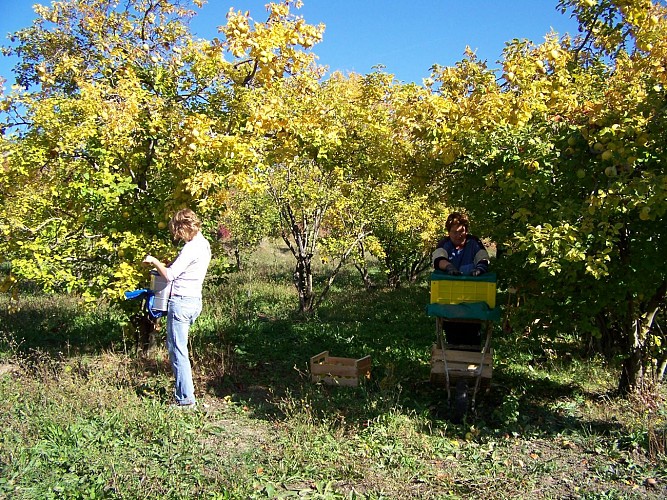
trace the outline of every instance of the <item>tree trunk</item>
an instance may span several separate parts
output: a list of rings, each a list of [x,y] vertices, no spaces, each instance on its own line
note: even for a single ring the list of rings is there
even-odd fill
[[[626,395],[630,394],[638,389],[643,379],[643,354],[641,348],[633,348],[630,351],[628,356],[623,360],[621,368],[621,373],[618,385],[618,390],[621,395]]]
[[[307,314],[312,311],[314,304],[312,266],[313,251],[319,230],[319,225],[321,214],[315,214],[311,226],[304,216],[299,222],[290,207],[286,204],[281,211],[282,218],[288,227],[290,232],[282,230],[282,238],[290,250],[296,261],[293,279],[299,298],[299,311],[303,314]]]
[[[634,300],[630,293],[627,293],[625,299],[626,313],[621,322],[620,329],[620,343],[626,356],[621,365],[621,372],[618,384],[618,392],[622,395],[627,395],[635,391],[638,387],[643,375],[643,365],[644,337],[640,336],[640,325],[636,318],[636,310],[634,306]],[[630,261],[630,244],[629,229],[627,225],[619,231],[619,257],[623,266],[627,266]]]
[[[161,328],[159,321],[150,317],[142,303],[142,310],[132,316],[130,320],[135,332],[135,348],[136,352],[144,356],[145,356],[153,352],[157,345],[157,335]]]
[[[243,269],[243,264],[241,256],[241,253],[238,247],[234,247],[234,254],[236,262],[236,266],[238,271],[242,271]]]
[[[657,377],[656,377],[658,382],[663,382],[665,378],[665,374],[667,371],[667,357],[665,357],[658,363],[657,370]]]
[[[417,279],[420,274],[431,266],[430,255],[420,254],[422,255],[414,255],[409,264],[407,271],[406,276],[409,282],[414,283]]]
[[[366,256],[364,241],[360,240],[358,243],[358,247],[360,252],[360,262],[355,262],[354,265],[360,274],[363,283],[366,291],[370,291],[374,286],[369,274],[365,256]]]
[[[621,395],[627,395],[636,391],[640,385],[643,378],[644,354],[646,343],[646,335],[642,328],[640,320],[636,318],[636,310],[632,296],[626,295],[626,316],[622,322],[622,330],[621,334],[623,342],[626,347],[624,351],[627,355],[622,364],[621,369],[621,373],[618,386],[618,390]]]
[[[354,249],[358,247],[369,233],[361,231],[347,249],[338,258],[339,262],[330,275],[321,293],[317,297],[313,289],[313,282],[312,259],[315,253],[323,216],[327,207],[318,208],[306,216],[303,212],[298,220],[289,204],[284,204],[281,209],[281,218],[284,224],[281,235],[296,261],[293,279],[299,298],[299,311],[303,314],[310,314],[318,307],[328,292],[336,277]]]
[[[601,354],[606,360],[611,361],[618,352],[618,340],[610,329],[608,323],[608,314],[601,312],[595,315],[595,322],[600,334],[596,336],[591,333],[586,334],[585,339],[587,346],[588,354]]]
[[[367,292],[374,288],[374,285],[368,271],[368,266],[356,263],[354,265],[358,271],[361,277],[364,286]]]
[[[645,375],[645,369],[650,363],[647,346],[649,341],[654,320],[667,293],[667,281],[664,281],[648,302],[643,313],[637,317],[630,317],[628,321],[624,323],[624,339],[626,343],[628,356],[622,361],[621,373],[618,388],[620,394],[627,395],[640,389]],[[633,312],[634,308],[629,304],[629,313]]]
[[[401,283],[402,266],[400,264],[396,264],[392,259],[391,249],[391,245],[388,245],[386,252],[386,255],[384,260],[387,271],[387,279],[386,283],[388,287],[392,289],[396,289],[400,287]]]
[[[400,272],[396,272],[392,270],[390,270],[387,276],[387,286],[392,289],[397,289],[400,287],[401,283],[401,277]]]
[[[306,314],[311,312],[313,307],[314,298],[312,282],[311,255],[297,255],[297,262],[293,277],[294,283],[298,293],[299,299],[299,308],[300,312]]]

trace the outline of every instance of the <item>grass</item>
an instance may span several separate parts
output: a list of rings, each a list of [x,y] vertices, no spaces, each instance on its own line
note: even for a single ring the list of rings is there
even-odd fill
[[[493,383],[463,424],[452,424],[445,391],[428,383],[430,346],[435,337],[433,321],[423,313],[428,297],[427,280],[396,290],[379,288],[367,293],[353,273],[343,275],[315,317],[304,319],[295,314],[296,297],[289,280],[289,256],[275,247],[265,245],[249,260],[246,270],[206,289],[205,311],[195,325],[191,340],[200,409],[194,412],[169,409],[173,381],[162,346],[144,356],[134,354],[134,337],[123,324],[124,312],[104,305],[94,312],[81,311],[72,298],[23,294],[19,312],[0,315],[0,498],[311,498],[663,498],[667,492],[667,412],[662,391],[653,390],[626,400],[612,396],[617,370],[600,358],[587,359],[566,331],[552,340],[494,331],[495,361]],[[358,388],[328,387],[308,382],[308,359],[323,350],[345,357],[373,356],[372,379]]]

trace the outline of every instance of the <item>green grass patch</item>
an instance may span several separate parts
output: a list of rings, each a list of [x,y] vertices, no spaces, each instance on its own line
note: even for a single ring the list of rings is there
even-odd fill
[[[667,492],[667,411],[659,388],[624,400],[612,395],[618,369],[598,356],[588,356],[568,331],[547,338],[494,328],[495,367],[491,387],[478,396],[477,405],[463,424],[452,424],[446,390],[429,382],[430,345],[435,341],[435,322],[424,313],[429,294],[426,279],[395,290],[381,287],[366,292],[354,272],[346,272],[313,318],[299,316],[288,257],[279,248],[265,245],[247,261],[244,270],[207,285],[204,312],[192,330],[191,345],[200,408],[192,413],[170,409],[172,385],[170,368],[162,342],[146,355],[138,355],[125,319],[133,304],[83,311],[71,297],[22,293],[19,312],[0,312],[0,498],[271,498],[284,497],[327,498],[663,498]],[[334,387],[310,383],[308,369],[309,358],[325,350],[342,357],[372,356],[372,378],[356,388]]]

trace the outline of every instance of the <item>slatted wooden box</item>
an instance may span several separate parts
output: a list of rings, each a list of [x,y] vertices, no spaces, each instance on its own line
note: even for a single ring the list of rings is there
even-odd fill
[[[446,384],[446,368],[448,369],[450,382],[461,378],[474,379],[479,375],[479,368],[483,359],[483,366],[481,374],[483,383],[488,383],[492,377],[493,350],[491,349],[482,357],[482,353],[473,351],[464,351],[447,349],[443,350],[438,347],[437,344],[433,344],[431,356],[431,370],[430,379],[432,383],[439,384]]]
[[[350,386],[358,386],[360,382],[363,378],[370,379],[371,365],[371,356],[366,356],[359,359],[335,357],[329,355],[329,351],[325,351],[315,356],[311,357],[310,364],[311,380],[314,382],[322,382],[329,385]]]

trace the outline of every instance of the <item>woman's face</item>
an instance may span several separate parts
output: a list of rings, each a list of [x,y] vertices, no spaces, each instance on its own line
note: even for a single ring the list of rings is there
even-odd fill
[[[465,242],[467,234],[467,228],[463,225],[452,225],[449,230],[448,235],[450,239],[455,246],[462,246]]]

